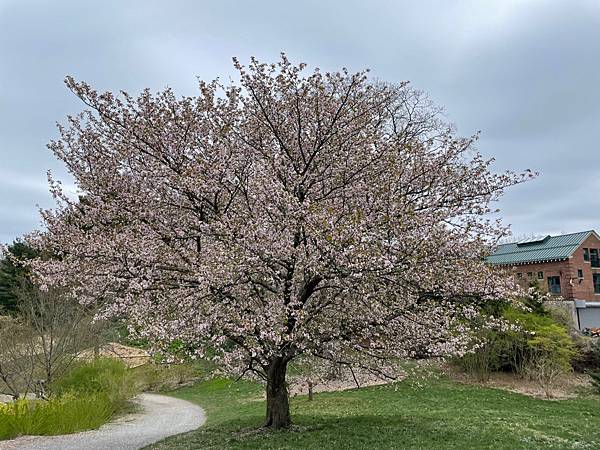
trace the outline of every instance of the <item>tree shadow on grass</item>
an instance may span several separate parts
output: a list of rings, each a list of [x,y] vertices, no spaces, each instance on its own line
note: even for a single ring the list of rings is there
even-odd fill
[[[424,413],[417,415],[412,411],[372,415],[358,414],[339,417],[320,414],[316,404],[313,415],[309,412],[297,413],[293,417],[294,425],[291,429],[277,431],[259,428],[263,418],[262,414],[252,414],[229,420],[169,439],[164,444],[152,448],[185,449],[210,448],[229,449],[341,449],[462,449],[468,448],[487,449],[525,449],[572,448],[575,444],[592,443],[594,437],[583,438],[574,430],[565,434],[545,424],[523,423],[515,428],[515,420],[508,415],[496,414],[492,415],[476,414],[479,418],[461,416],[460,411],[442,416]],[[585,445],[581,448],[593,448]]]
[[[240,421],[233,421],[221,424],[213,429],[207,429],[205,436],[210,441],[199,441],[198,443],[220,444],[227,448],[317,448],[321,449],[340,448],[468,448],[475,446],[485,449],[486,445],[479,439],[472,439],[464,429],[456,429],[455,424],[435,418],[427,417],[409,417],[401,415],[376,416],[366,415],[358,415],[350,417],[331,417],[296,415],[292,429],[278,431],[261,429],[250,426],[239,428]],[[223,439],[219,443],[214,439]]]

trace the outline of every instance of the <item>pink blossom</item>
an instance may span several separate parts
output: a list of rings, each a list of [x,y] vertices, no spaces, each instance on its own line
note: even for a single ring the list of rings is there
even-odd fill
[[[474,147],[478,136],[460,137],[442,119],[439,107],[406,83],[392,84],[369,81],[366,72],[304,73],[305,65],[293,66],[284,55],[278,64],[263,64],[253,59],[247,68],[235,60],[242,81],[224,86],[217,81],[200,83],[198,96],[178,98],[170,89],[154,94],[146,90],[137,99],[126,93],[100,93],[67,77],[66,84],[89,108],[60,127],[61,138],[48,146],[74,176],[81,195],[79,202],[69,199],[49,176],[58,208],[41,212],[48,231],[36,237],[38,244],[55,252],[61,258],[34,264],[43,283],[70,285],[82,303],[102,304],[104,316],[126,318],[133,333],[152,342],[156,349],[166,349],[174,340],[182,343],[197,357],[214,357],[235,373],[249,372],[273,382],[271,371],[300,355],[377,367],[383,359],[457,354],[470,342],[463,325],[479,314],[475,303],[514,292],[510,279],[486,266],[484,258],[509,229],[491,218],[492,205],[508,187],[532,178],[533,174],[496,173]]]

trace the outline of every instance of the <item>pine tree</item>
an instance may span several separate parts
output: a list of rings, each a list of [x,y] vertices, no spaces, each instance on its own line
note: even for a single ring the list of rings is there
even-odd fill
[[[17,308],[17,297],[15,291],[18,287],[24,283],[29,283],[29,270],[13,260],[14,258],[21,259],[31,259],[40,255],[36,250],[24,243],[16,240],[13,244],[7,247],[7,253],[0,261],[0,314],[5,313],[14,313]]]

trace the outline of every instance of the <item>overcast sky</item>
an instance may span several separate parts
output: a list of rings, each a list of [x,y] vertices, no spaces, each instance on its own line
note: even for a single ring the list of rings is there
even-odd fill
[[[0,0],[0,242],[7,242],[40,226],[37,206],[52,206],[45,175],[48,169],[68,183],[71,179],[45,146],[56,135],[55,123],[83,108],[62,83],[67,73],[102,90],[137,92],[146,87],[156,90],[170,85],[180,95],[194,95],[197,76],[206,79],[234,76],[230,57],[237,56],[245,63],[251,55],[271,63],[284,50],[294,62],[302,61],[325,70],[370,68],[375,77],[389,81],[408,80],[446,108],[448,118],[466,136],[481,129],[480,152],[496,158],[496,170],[532,168],[541,174],[537,180],[512,189],[499,204],[504,219],[517,235],[569,232],[600,228],[600,0],[394,1],[281,1],[48,1]]]

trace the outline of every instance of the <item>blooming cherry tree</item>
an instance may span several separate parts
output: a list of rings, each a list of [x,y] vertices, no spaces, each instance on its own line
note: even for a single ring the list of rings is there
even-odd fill
[[[491,173],[490,163],[474,150],[475,137],[459,138],[427,97],[404,83],[392,84],[370,81],[366,73],[306,71],[305,65],[292,65],[284,55],[277,64],[263,64],[253,59],[247,67],[234,60],[241,79],[226,86],[217,81],[200,83],[198,96],[179,98],[169,89],[153,94],[146,90],[140,95],[101,93],[68,77],[66,83],[88,108],[59,129],[62,137],[48,146],[74,176],[81,195],[77,202],[62,193],[59,182],[50,179],[58,207],[41,213],[48,230],[38,236],[39,244],[51,249],[59,258],[34,264],[43,283],[70,285],[82,303],[103,303],[103,315],[127,318],[132,331],[161,349],[177,342],[198,356],[219,358],[224,366],[236,374],[252,373],[266,380],[267,408],[265,427],[281,428],[291,424],[285,375],[288,363],[301,355],[380,371],[389,359],[455,354],[461,352],[470,339],[464,331],[479,302],[508,292],[512,286],[483,263],[486,253],[508,230],[489,218],[490,206],[506,188],[530,178],[531,174]]]

